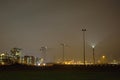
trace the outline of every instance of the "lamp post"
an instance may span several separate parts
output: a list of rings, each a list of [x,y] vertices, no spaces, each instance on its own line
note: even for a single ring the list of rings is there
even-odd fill
[[[85,66],[85,33],[86,29],[82,29],[83,35],[83,52],[84,64]]]
[[[94,53],[95,49],[94,51],[95,46],[94,45],[92,46],[93,52],[93,64],[95,64],[95,55]]]
[[[46,62],[46,54],[47,48],[48,47],[44,46],[40,48],[40,51],[42,51],[42,55],[43,55],[44,62]]]
[[[65,56],[64,52],[65,54],[64,50],[65,44],[63,43],[59,44],[62,46],[62,59],[64,63],[64,57]]]

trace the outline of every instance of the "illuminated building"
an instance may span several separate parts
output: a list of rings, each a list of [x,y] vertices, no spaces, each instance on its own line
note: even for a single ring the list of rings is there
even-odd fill
[[[8,54],[6,53],[1,53],[0,56],[0,65],[7,65],[11,64],[11,62]]]
[[[10,56],[12,61],[14,62],[12,63],[17,63],[15,62],[20,63],[21,51],[21,49],[19,48],[13,48],[9,51],[11,52]]]
[[[29,65],[34,65],[35,61],[35,57],[33,56],[24,56],[23,63]]]

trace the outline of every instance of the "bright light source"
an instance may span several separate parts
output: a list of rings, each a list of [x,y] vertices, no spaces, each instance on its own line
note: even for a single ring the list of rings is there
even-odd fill
[[[1,56],[4,56],[6,54],[2,53]]]
[[[46,63],[43,63],[43,66],[46,66]]]
[[[40,63],[38,63],[38,66],[40,66]]]
[[[2,62],[0,63],[3,65],[6,63]]]
[[[102,56],[103,60],[105,57],[106,56]]]
[[[95,45],[92,45],[92,48],[95,48]]]

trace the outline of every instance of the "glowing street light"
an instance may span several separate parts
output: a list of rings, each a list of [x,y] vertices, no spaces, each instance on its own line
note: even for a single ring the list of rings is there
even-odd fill
[[[95,45],[92,45],[92,48],[95,48]]]
[[[105,55],[104,54],[101,58],[102,63],[105,64],[107,63],[107,59]]]
[[[105,59],[105,56],[102,56],[102,59]]]
[[[94,51],[95,45],[92,45],[93,53],[93,64],[95,64],[95,55],[94,53],[95,49]]]
[[[83,35],[83,52],[84,64],[85,66],[85,33],[86,29],[82,29]]]

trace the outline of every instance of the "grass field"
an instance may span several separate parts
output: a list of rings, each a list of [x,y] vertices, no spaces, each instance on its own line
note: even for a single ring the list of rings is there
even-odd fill
[[[45,67],[40,67],[42,68],[36,67],[31,67],[19,65],[14,65],[12,66],[6,66],[0,67],[0,80],[120,80],[120,66],[111,66],[113,67],[106,65],[108,66],[102,66],[104,67],[99,66],[95,67],[96,66],[85,66],[87,67],[83,66],[61,66]]]
[[[120,80],[119,72],[88,72],[72,71],[63,71],[65,72],[61,71],[3,71],[5,72],[0,72],[0,80]]]

